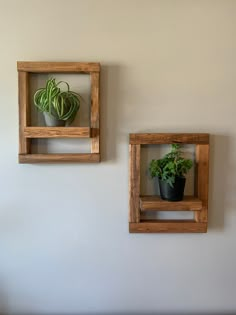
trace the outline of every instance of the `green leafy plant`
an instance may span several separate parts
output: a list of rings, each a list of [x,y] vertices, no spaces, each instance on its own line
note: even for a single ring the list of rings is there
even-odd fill
[[[68,83],[63,81],[56,82],[55,78],[51,78],[46,81],[46,86],[37,90],[34,95],[34,103],[40,112],[45,112],[58,120],[64,120],[72,123],[79,109],[80,105],[80,100],[81,96],[78,93],[71,91]],[[63,83],[67,89],[63,92],[60,87]]]
[[[191,168],[193,164],[192,160],[183,158],[182,156],[182,152],[180,150],[180,145],[176,144],[172,144],[171,149],[171,151],[165,155],[162,159],[154,160],[151,161],[149,166],[149,170],[152,178],[157,177],[163,181],[167,182],[172,188],[175,181],[176,177],[184,177]]]

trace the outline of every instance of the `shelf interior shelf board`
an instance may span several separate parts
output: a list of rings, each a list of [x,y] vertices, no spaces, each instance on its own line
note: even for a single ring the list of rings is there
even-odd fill
[[[88,127],[25,127],[24,130],[24,136],[27,138],[89,138],[91,134],[91,129]]]
[[[196,197],[192,196],[185,196],[183,200],[181,201],[174,201],[176,202],[163,200],[158,196],[141,196],[140,199],[140,207],[141,211],[194,211],[200,211],[202,208],[202,201]]]

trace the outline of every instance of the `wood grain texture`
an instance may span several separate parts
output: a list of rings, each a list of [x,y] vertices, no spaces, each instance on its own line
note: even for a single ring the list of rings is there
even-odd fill
[[[140,199],[140,207],[142,211],[158,211],[156,210],[165,211],[200,211],[202,207],[202,201],[199,199],[195,197],[191,196],[185,196],[183,201],[174,202],[163,200],[158,196],[141,196]]]
[[[86,127],[25,127],[24,130],[24,136],[27,138],[89,138],[90,136],[90,128]]]
[[[18,75],[18,92],[19,114],[19,153],[21,154],[25,154],[30,153],[30,139],[26,139],[24,135],[24,128],[29,125],[30,121],[30,117],[29,98],[29,74],[25,72],[19,72]]]
[[[99,94],[99,73],[97,72],[92,72],[91,75],[91,114],[90,125],[92,129],[92,132],[91,137],[92,135],[91,144],[91,153],[99,153],[100,151],[100,115]]]
[[[89,153],[91,154],[20,154],[19,157],[19,163],[62,163],[73,162],[77,163],[78,162],[91,163],[100,162],[100,154],[93,154]]]
[[[140,187],[140,149],[141,151],[140,145],[130,145],[129,148],[129,152],[130,156],[129,161],[130,165],[129,190],[129,198],[130,218],[130,222],[134,222],[138,223],[140,220],[140,207],[139,203]]]
[[[17,63],[17,67],[18,71],[22,71],[36,73],[47,73],[51,72],[54,73],[84,73],[99,72],[100,70],[100,64],[98,63],[92,63],[88,62],[84,63],[80,62],[40,62],[22,61],[18,61]]]
[[[207,224],[205,223],[199,223],[192,221],[186,222],[188,221],[182,222],[169,222],[161,221],[157,222],[147,222],[133,223],[129,223],[129,232],[132,233],[203,233],[207,232]]]
[[[208,220],[208,197],[209,175],[209,145],[207,144],[205,145],[197,145],[196,148],[196,176],[197,180],[196,187],[196,191],[198,198],[202,200],[202,210],[199,212],[195,212],[195,220],[198,222],[207,222]]]
[[[209,134],[201,133],[177,133],[179,134],[173,133],[146,133],[140,134],[142,133],[138,134],[130,134],[130,144],[169,144],[173,143],[198,144],[208,144],[209,142]]]

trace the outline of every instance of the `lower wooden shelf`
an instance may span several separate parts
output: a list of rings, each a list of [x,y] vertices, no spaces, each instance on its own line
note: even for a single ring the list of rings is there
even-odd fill
[[[19,163],[57,163],[76,162],[93,163],[100,162],[100,154],[96,153],[90,153],[86,154],[82,153],[77,153],[79,154],[19,154]]]
[[[195,133],[156,133],[138,134],[130,134],[129,149],[129,210],[129,233],[203,233],[207,232],[208,211],[208,194],[209,172],[209,134]],[[175,144],[195,144],[195,155],[194,194],[198,197],[190,196],[186,196],[182,201],[172,202],[162,200],[157,196],[141,196],[142,162],[142,149],[144,145],[152,145]],[[192,211],[193,217],[189,220],[160,220],[161,216],[149,214],[148,211]],[[185,218],[189,217],[187,212]],[[148,220],[148,218],[153,218],[153,220]],[[174,215],[173,217],[179,217]]]
[[[202,201],[196,197],[192,196],[184,196],[184,198],[182,201],[174,202],[163,200],[158,196],[141,196],[140,199],[140,207],[141,211],[155,211],[159,210],[166,211],[200,211],[202,208]]]
[[[132,233],[206,233],[207,231],[207,223],[204,223],[196,222],[193,220],[177,220],[173,221],[169,220],[170,221],[164,220],[160,220],[158,221],[153,222],[147,221],[143,221],[139,223],[129,223],[129,232]]]

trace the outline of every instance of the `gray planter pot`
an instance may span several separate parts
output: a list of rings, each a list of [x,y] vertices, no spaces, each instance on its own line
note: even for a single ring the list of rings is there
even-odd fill
[[[184,177],[175,177],[175,182],[173,185],[173,187],[170,186],[170,184],[160,179],[159,180],[160,193],[161,199],[171,201],[179,201],[183,200],[185,184],[186,180]]]
[[[43,115],[44,113],[44,117],[46,126],[50,127],[65,126],[66,122],[65,120],[59,120],[55,118],[48,114],[49,113],[44,112]]]

